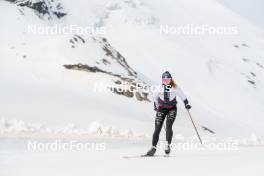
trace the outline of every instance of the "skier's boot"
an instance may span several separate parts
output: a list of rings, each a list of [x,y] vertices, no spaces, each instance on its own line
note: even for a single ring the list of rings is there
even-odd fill
[[[152,146],[150,150],[149,150],[145,156],[154,156],[154,155],[156,151],[156,147],[154,146]]]
[[[165,148],[165,154],[168,155],[170,154],[171,150],[170,145],[168,143]]]

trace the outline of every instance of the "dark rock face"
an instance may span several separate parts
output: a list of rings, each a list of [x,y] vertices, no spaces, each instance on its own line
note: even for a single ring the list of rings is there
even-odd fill
[[[7,1],[15,4],[20,7],[26,7],[34,10],[36,14],[37,15],[41,18],[47,15],[48,19],[52,19],[54,17],[61,18],[68,14],[65,12],[64,11],[62,6],[59,0],[41,0],[34,2],[33,2],[30,0],[5,0]]]
[[[124,57],[118,52],[114,50],[112,50],[112,48],[110,44],[106,42],[105,43],[105,44],[102,49],[105,51],[106,55],[106,56],[110,56],[115,60],[127,70],[130,76],[136,76],[137,74],[127,63]],[[104,39],[103,40],[104,42]]]
[[[255,85],[255,82],[251,80],[248,80],[249,83],[253,85]]]
[[[137,100],[142,101],[150,101],[148,98],[148,93],[142,92],[144,93],[137,92],[135,93]]]
[[[92,37],[92,41],[96,44],[99,44],[98,48],[102,50],[106,57],[104,58],[98,58],[95,65],[89,65],[84,63],[68,64],[64,65],[64,68],[71,70],[84,71],[90,73],[102,73],[111,78],[116,85],[112,87],[108,87],[110,91],[116,94],[131,98],[135,97],[139,101],[145,101],[150,102],[150,94],[144,90],[144,87],[147,87],[148,85],[138,78],[138,74],[135,70],[130,67],[125,58],[118,51],[113,48],[106,38]],[[75,35],[69,39],[69,43],[72,48],[76,48],[87,43],[87,39],[79,35]],[[123,73],[118,73],[113,70],[109,69],[114,62],[116,64],[126,72]],[[137,83],[141,83],[140,87]]]

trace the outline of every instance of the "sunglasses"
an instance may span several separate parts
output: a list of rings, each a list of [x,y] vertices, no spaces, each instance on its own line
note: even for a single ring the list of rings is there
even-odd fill
[[[163,77],[162,82],[166,83],[169,83],[171,80],[171,78],[164,78]]]

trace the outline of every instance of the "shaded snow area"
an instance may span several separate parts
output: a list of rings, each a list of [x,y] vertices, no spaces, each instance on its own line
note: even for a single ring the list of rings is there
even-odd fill
[[[221,176],[246,175],[263,176],[264,123],[264,31],[261,12],[264,11],[258,0],[247,1],[227,0],[74,0],[1,0],[0,6],[0,176],[58,176],[87,175],[91,176],[120,175],[191,175],[217,175]],[[171,73],[177,85],[181,87],[191,106],[192,122],[181,100],[177,98],[177,116],[173,125],[172,154],[168,157],[164,157],[166,125],[161,129],[160,140],[155,158],[139,157],[150,149],[156,113],[153,106],[154,86],[160,86],[162,73],[167,70]],[[198,139],[193,124],[196,128],[202,139],[203,145]]]

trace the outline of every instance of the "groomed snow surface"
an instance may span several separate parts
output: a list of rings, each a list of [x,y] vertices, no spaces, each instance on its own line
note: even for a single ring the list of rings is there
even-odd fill
[[[263,175],[263,163],[264,159],[263,147],[255,146],[239,147],[233,151],[222,151],[218,150],[214,151],[207,150],[191,151],[173,151],[170,157],[163,157],[163,151],[159,149],[157,153],[158,156],[153,158],[141,158],[133,157],[139,155],[148,149],[149,141],[135,140],[129,140],[111,139],[91,139],[78,142],[85,143],[94,144],[94,147],[88,147],[92,150],[76,151],[44,151],[33,151],[27,149],[28,140],[2,139],[0,143],[1,149],[0,153],[1,155],[0,162],[1,176],[15,176],[19,175],[28,176],[40,175],[38,176],[57,175],[70,176],[77,175],[79,176],[94,175],[106,176],[123,175],[133,176],[138,175],[151,175],[155,176],[166,175],[182,175],[186,176],[201,175],[206,175],[229,176],[238,175],[245,176],[250,175],[259,176]],[[56,140],[40,140],[36,142],[43,143],[53,142]],[[62,143],[70,143],[66,140],[62,140]],[[126,155],[133,158],[125,159]]]

